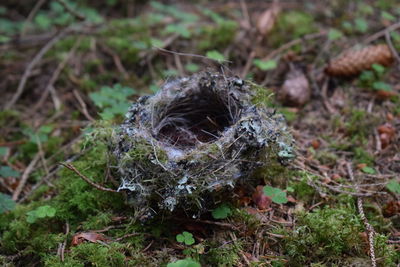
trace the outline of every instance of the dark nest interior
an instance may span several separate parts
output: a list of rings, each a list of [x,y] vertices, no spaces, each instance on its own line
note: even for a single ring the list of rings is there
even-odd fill
[[[214,91],[207,89],[201,90],[193,90],[184,97],[175,99],[168,104],[161,110],[157,120],[154,124],[153,132],[157,140],[167,143],[177,148],[184,149],[189,149],[194,147],[198,144],[203,143],[212,142],[219,138],[225,130],[236,122],[240,115],[240,110],[238,102],[230,96],[226,90]]]

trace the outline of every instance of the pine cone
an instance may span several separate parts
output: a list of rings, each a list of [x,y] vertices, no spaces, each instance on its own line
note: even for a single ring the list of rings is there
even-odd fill
[[[333,59],[325,69],[325,74],[332,76],[353,76],[358,74],[364,70],[370,69],[373,64],[379,64],[384,66],[388,66],[392,64],[394,60],[394,58],[390,49],[385,43],[380,45],[369,46],[358,50],[350,50],[345,52],[337,58]]]

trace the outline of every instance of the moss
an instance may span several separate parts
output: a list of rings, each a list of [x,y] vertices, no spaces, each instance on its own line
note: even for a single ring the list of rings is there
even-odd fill
[[[394,266],[398,266],[397,264],[400,260],[400,255],[393,245],[388,245],[387,243],[388,237],[384,235],[378,234],[374,236],[374,245],[376,256],[378,260],[379,265],[384,266],[390,267]]]
[[[338,156],[334,153],[328,150],[327,150],[322,149],[317,151],[315,156],[316,158],[321,164],[329,166],[333,166],[336,165],[336,161],[338,160]]]
[[[363,243],[359,234],[357,234],[363,232],[363,227],[361,221],[355,214],[355,208],[348,206],[341,206],[343,207],[333,208],[326,207],[310,213],[305,213],[299,214],[297,225],[293,232],[283,231],[287,237],[283,240],[285,252],[291,265],[289,266],[304,266],[305,264],[316,263],[322,261],[327,264],[338,263],[346,255],[364,255],[362,245]]]
[[[240,256],[239,254],[242,249],[242,244],[238,241],[232,243],[218,244],[210,243],[210,249],[206,255],[201,255],[200,259],[201,263],[207,266],[216,266],[220,267],[237,266],[240,261]]]
[[[81,179],[74,173],[64,168],[60,173],[62,177],[57,184],[57,187],[60,193],[52,200],[57,211],[56,215],[58,219],[71,222],[77,222],[88,217],[88,216],[97,214],[101,210],[106,211],[114,208],[118,210],[124,207],[123,196],[113,193],[100,191],[94,188]],[[104,175],[107,168],[107,149],[105,144],[102,145],[98,144],[97,146],[92,148],[85,156],[85,158],[80,161],[75,162],[74,165],[80,172],[98,184],[103,184]]]
[[[368,114],[366,111],[358,109],[352,109],[348,111],[349,117],[346,121],[345,126],[347,133],[351,138],[354,142],[354,144],[367,142],[366,141],[369,135],[372,134],[371,130],[376,127],[379,122],[379,119],[371,114]]]
[[[356,147],[353,149],[354,155],[355,160],[359,163],[365,163],[369,165],[373,164],[374,162],[374,156],[372,155],[368,152],[363,149],[363,148],[360,147]]]
[[[273,92],[264,87],[249,81],[246,81],[250,84],[251,88],[250,89],[253,95],[250,102],[258,107],[270,107],[272,106],[273,98]]]
[[[294,190],[294,196],[297,200],[301,200],[307,203],[308,202],[312,200],[315,197],[316,193],[315,189],[307,184],[307,179],[308,178],[304,177],[305,174],[300,173],[301,176],[303,176],[303,179],[300,181],[293,182],[295,181],[293,181],[289,183],[289,186],[293,188]]]
[[[101,267],[112,266],[125,266],[125,261],[126,257],[125,254],[127,250],[126,246],[124,244],[116,243],[115,242],[107,245],[92,243],[83,243],[75,247],[72,247],[70,251],[66,256],[64,262],[61,261],[59,256],[50,256],[45,259],[45,266],[85,266],[97,266]]]

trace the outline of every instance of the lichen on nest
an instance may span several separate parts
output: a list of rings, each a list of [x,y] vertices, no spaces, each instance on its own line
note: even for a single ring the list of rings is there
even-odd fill
[[[272,160],[284,164],[294,157],[293,140],[282,116],[264,105],[254,105],[260,102],[258,91],[266,89],[236,77],[227,77],[219,73],[202,72],[192,76],[172,80],[163,85],[160,91],[153,96],[144,96],[131,106],[124,123],[120,126],[114,141],[113,152],[117,159],[121,182],[119,189],[127,191],[128,200],[136,209],[141,218],[151,217],[160,210],[171,211],[180,208],[194,216],[208,210],[225,190],[229,191],[238,183],[249,183],[253,180],[251,174],[259,167],[266,167]]]

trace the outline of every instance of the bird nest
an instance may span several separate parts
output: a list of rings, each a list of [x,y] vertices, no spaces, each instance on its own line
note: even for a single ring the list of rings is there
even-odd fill
[[[249,183],[255,179],[251,175],[258,168],[277,162],[284,164],[294,157],[293,148],[293,140],[282,116],[267,108],[258,100],[258,92],[265,89],[236,77],[227,77],[217,73],[204,72],[188,77],[182,78],[167,82],[157,94],[140,98],[129,110],[126,121],[121,125],[115,138],[115,145],[113,152],[117,159],[121,182],[119,189],[127,192],[128,200],[136,209],[142,218],[148,218],[161,211],[173,211],[179,208],[193,215],[198,215],[212,207],[216,201],[240,183]]]

